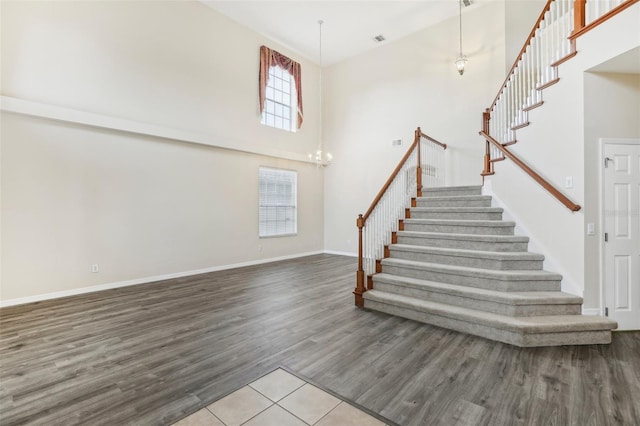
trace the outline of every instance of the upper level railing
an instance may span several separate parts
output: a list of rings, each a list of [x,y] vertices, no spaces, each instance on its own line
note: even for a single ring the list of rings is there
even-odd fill
[[[396,233],[402,225],[402,220],[406,215],[406,210],[415,203],[415,198],[421,196],[423,186],[432,187],[445,185],[445,163],[444,152],[447,146],[422,132],[418,127],[414,134],[414,141],[406,153],[374,199],[366,213],[359,215],[357,219],[358,235],[358,259],[357,282],[354,292],[356,305],[360,307],[364,305],[363,295],[366,290],[365,281],[367,276],[367,287],[371,288],[370,278],[374,273],[379,272],[380,260],[387,256],[388,246],[395,242]]]
[[[516,131],[528,125],[528,111],[543,105],[542,90],[558,82],[557,66],[576,55],[575,39],[640,0],[548,0],[493,102],[483,113],[483,128],[481,134],[490,136],[498,145],[486,138],[486,149],[482,176],[495,174],[494,163],[505,159],[505,152],[501,149],[517,142]],[[558,199],[559,190],[548,183],[544,187]],[[573,211],[579,210],[580,206],[570,201],[561,201]],[[514,154],[510,152],[510,156],[516,158]]]

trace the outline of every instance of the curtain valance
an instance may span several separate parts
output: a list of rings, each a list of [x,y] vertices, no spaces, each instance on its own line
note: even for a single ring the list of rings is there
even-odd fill
[[[302,89],[301,91],[301,67],[299,63],[280,53],[265,46],[261,46],[260,51],[259,89],[259,93],[260,113],[262,114],[265,104],[266,88],[269,75],[269,68],[272,66],[278,66],[284,70],[288,71],[292,76],[296,88],[297,98],[297,128],[301,127],[303,120]]]

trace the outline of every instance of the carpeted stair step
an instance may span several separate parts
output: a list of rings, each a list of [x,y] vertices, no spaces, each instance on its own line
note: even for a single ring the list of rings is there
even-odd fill
[[[427,188],[423,186],[422,189],[422,197],[436,197],[459,196],[474,196],[481,195],[482,190],[482,186],[469,186],[449,187]]]
[[[387,274],[452,284],[502,291],[560,291],[562,275],[545,271],[507,271],[491,270],[453,265],[436,264],[396,258],[386,258],[381,261],[382,272]]]
[[[552,292],[544,291],[506,292],[435,282],[380,273],[373,276],[374,289],[382,292],[396,294],[423,300],[463,307],[510,316],[572,315],[580,315],[583,299],[580,297],[556,291]]]
[[[399,244],[390,245],[390,257],[400,259],[412,260],[421,262],[442,264],[496,270],[542,270],[544,258],[542,255],[528,252],[493,252],[470,250],[418,246]]]
[[[444,219],[467,220],[494,220],[498,221],[502,220],[503,208],[483,207],[415,207],[411,209],[411,218],[420,219]]]
[[[477,220],[456,220],[434,219],[415,219],[412,218],[404,220],[404,230],[410,231],[448,233],[463,234],[488,235],[514,235],[515,222],[505,221]]]
[[[420,197],[416,198],[416,206],[419,207],[491,207],[492,196],[476,195],[472,196],[442,196]]]
[[[496,252],[522,252],[527,250],[529,238],[522,236],[494,235],[484,235],[462,234],[442,233],[411,231],[397,231],[398,243],[410,245],[449,248],[457,248],[473,250],[480,250]]]
[[[513,317],[413,298],[396,294],[387,293],[377,290],[371,290],[364,293],[364,307],[370,309],[446,328],[479,336],[493,340],[523,347],[592,344],[607,344],[611,342],[611,330],[617,327],[617,323],[606,318],[601,317],[576,315]]]

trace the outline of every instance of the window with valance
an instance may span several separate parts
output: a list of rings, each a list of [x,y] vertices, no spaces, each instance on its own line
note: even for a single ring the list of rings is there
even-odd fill
[[[303,119],[303,113],[301,83],[301,67],[299,63],[280,53],[265,46],[260,47],[259,94],[260,111],[262,123],[269,126],[294,131],[302,126]]]

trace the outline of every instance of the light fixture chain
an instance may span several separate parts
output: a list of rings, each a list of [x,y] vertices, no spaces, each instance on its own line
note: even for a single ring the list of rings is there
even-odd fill
[[[322,26],[324,22],[323,20],[318,20],[319,28],[319,142],[318,142],[320,152],[323,147],[323,128],[322,130],[323,124],[323,79],[322,56]]]
[[[462,0],[459,0],[459,46],[460,56],[462,56],[462,8]]]

